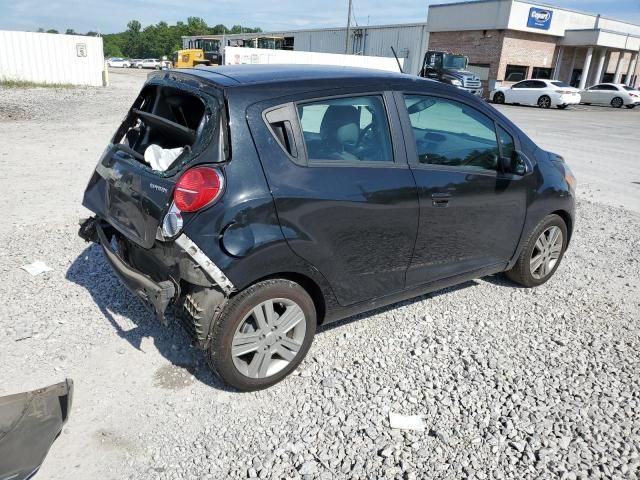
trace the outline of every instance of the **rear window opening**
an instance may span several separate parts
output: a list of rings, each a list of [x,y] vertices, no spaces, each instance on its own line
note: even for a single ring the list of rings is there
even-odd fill
[[[142,91],[132,107],[127,117],[112,139],[115,149],[139,161],[156,171],[166,171],[181,163],[187,162],[204,138],[203,132],[207,131],[217,118],[217,108],[213,109],[199,96],[177,88],[159,85],[147,85]]]

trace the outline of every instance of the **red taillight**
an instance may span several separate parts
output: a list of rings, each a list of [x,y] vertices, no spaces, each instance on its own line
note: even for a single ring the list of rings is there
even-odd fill
[[[223,183],[223,179],[220,173],[212,168],[206,167],[196,167],[186,171],[179,180],[176,186],[173,199],[176,206],[181,212],[193,212],[198,210],[209,204],[217,198],[222,189]]]

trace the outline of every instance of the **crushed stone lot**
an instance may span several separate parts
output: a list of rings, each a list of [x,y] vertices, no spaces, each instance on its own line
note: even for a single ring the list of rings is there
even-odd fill
[[[243,394],[228,390],[209,372],[202,352],[193,349],[177,320],[165,328],[115,279],[97,246],[84,243],[77,235],[77,218],[87,214],[80,205],[82,193],[98,158],[146,77],[140,72],[111,72],[112,87],[104,89],[0,89],[0,127],[8,141],[0,142],[0,198],[5,216],[0,238],[0,395],[38,388],[69,377],[76,383],[71,417],[36,478],[56,479],[397,478],[496,478],[632,479],[640,476],[640,136],[640,112],[586,109],[551,111],[513,107],[500,108],[546,149],[557,144],[579,178],[578,224],[559,272],[546,284],[536,289],[519,288],[499,275],[473,281],[319,329],[308,355],[294,375],[266,391]],[[389,412],[424,416],[425,432],[390,429]],[[40,260],[53,269],[33,277],[19,267]],[[625,142],[588,128],[601,121],[608,131],[617,128]],[[567,132],[562,142],[557,130],[546,132],[554,121]],[[23,104],[20,115],[5,116],[15,103]],[[617,176],[623,195],[610,190]],[[572,137],[579,153],[572,157]],[[626,175],[615,171],[618,161]],[[608,170],[597,164],[609,161]]]

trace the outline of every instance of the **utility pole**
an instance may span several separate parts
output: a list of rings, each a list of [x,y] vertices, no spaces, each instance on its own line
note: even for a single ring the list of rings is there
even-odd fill
[[[349,41],[350,33],[351,15],[352,9],[352,0],[349,0],[348,5],[348,15],[346,31],[345,50],[345,54],[348,54]]]

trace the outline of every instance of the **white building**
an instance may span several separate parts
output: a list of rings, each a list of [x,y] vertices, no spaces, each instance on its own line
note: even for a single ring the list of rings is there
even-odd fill
[[[553,78],[563,80],[581,88],[603,81],[619,83],[636,84],[638,74],[638,53],[640,49],[640,25],[601,16],[543,4],[517,0],[478,0],[451,4],[433,5],[429,7],[428,24],[430,35],[430,48],[460,52],[469,56],[472,64],[486,66],[486,80],[490,85],[496,81],[512,81],[524,78]]]
[[[346,27],[305,30],[294,30],[247,34],[216,35],[192,37],[183,37],[183,48],[202,48],[202,44],[197,40],[208,39],[221,42],[227,46],[236,46],[241,42],[247,46],[273,48],[273,42],[278,41],[278,47],[290,50],[341,54],[345,53],[370,56],[393,57],[392,46],[400,58],[404,58],[404,70],[408,73],[418,73],[428,42],[428,35],[426,23],[407,24],[374,26],[351,26],[348,45],[346,41]]]

